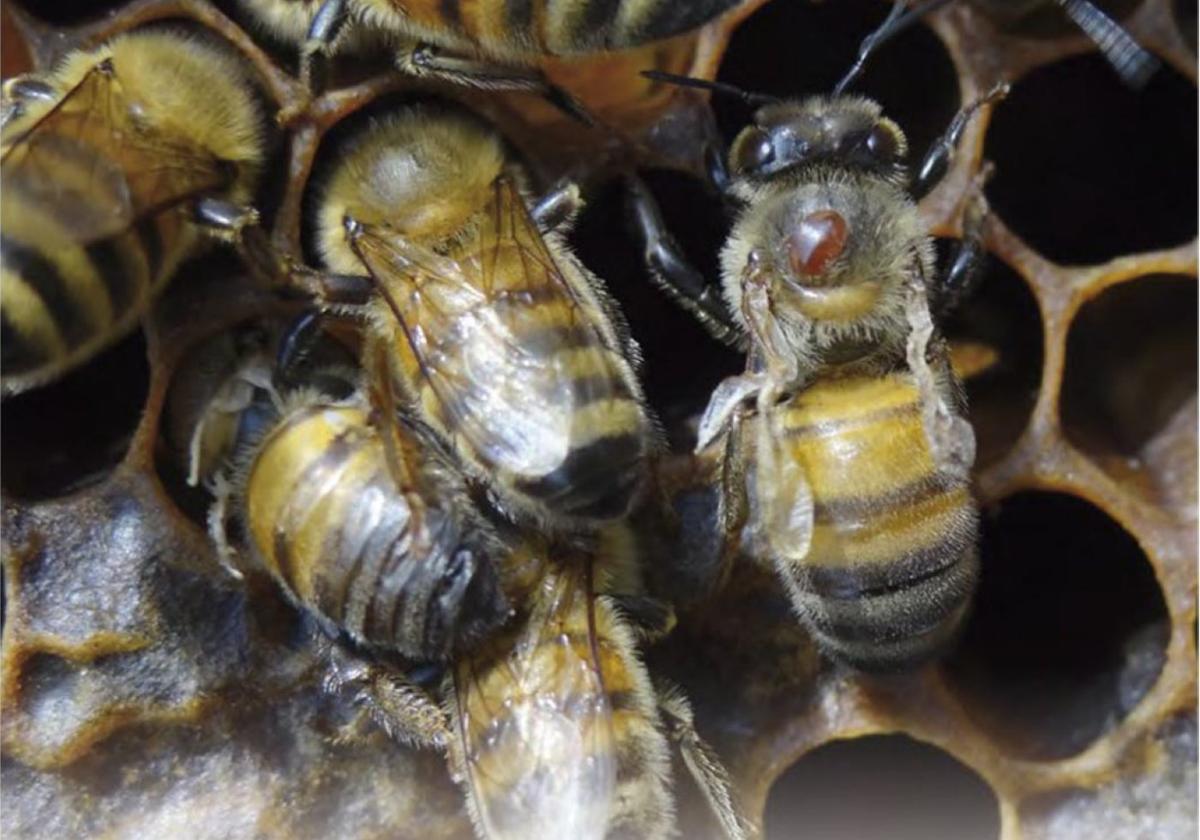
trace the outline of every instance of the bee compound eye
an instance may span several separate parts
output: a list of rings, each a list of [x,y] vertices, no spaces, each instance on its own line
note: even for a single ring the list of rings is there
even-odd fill
[[[736,172],[750,172],[757,171],[771,162],[775,158],[774,148],[770,135],[764,130],[758,127],[752,127],[747,129],[740,135],[735,143],[731,156],[731,165]]]
[[[810,277],[820,275],[843,252],[848,236],[848,225],[840,214],[832,210],[821,210],[809,214],[802,218],[790,234],[787,245],[789,262],[796,275]]]
[[[873,158],[882,161],[890,161],[899,156],[900,146],[894,131],[885,125],[877,123],[868,134],[866,140],[866,148]]]

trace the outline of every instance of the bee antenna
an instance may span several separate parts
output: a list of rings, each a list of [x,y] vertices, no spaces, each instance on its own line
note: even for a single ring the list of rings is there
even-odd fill
[[[779,98],[765,94],[749,92],[730,84],[688,76],[653,70],[645,70],[640,73],[645,77],[657,81],[684,87],[698,88],[708,90],[725,95],[736,97],[748,105],[756,108],[761,106],[781,102]]]
[[[1138,44],[1125,29],[1088,0],[1056,0],[1064,11],[1095,43],[1126,84],[1135,89],[1142,88],[1160,66],[1159,61]]]
[[[867,60],[877,48],[917,20],[954,0],[926,0],[905,13],[905,0],[895,0],[892,9],[881,25],[862,41],[855,62],[835,87],[833,91],[834,96],[841,96],[846,89],[860,74]]]

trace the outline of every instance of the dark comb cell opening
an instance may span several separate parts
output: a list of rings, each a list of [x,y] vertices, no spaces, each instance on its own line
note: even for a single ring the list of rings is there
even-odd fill
[[[999,260],[988,255],[975,293],[944,319],[944,329],[951,343],[952,359],[964,382],[968,401],[969,417],[977,437],[977,468],[990,464],[1004,455],[1024,430],[1037,398],[1043,362],[1043,329],[1036,300],[1021,277]],[[944,266],[950,252],[951,241],[938,241],[939,264]]]
[[[1160,69],[1141,92],[1125,87],[1102,57],[1093,54],[1060,61],[1031,73],[1015,85],[1008,99],[997,108],[985,142],[985,157],[996,164],[996,173],[985,189],[995,212],[1030,246],[1048,258],[1063,264],[1096,263],[1127,253],[1179,245],[1196,235],[1197,201],[1197,103],[1195,86],[1169,68]]]
[[[67,26],[88,23],[98,19],[106,13],[122,5],[122,0],[35,0],[13,3],[29,16],[56,26]]]
[[[809,752],[774,782],[767,800],[764,835],[770,840],[801,838],[811,840],[995,840],[1000,832],[999,808],[994,792],[975,772],[937,748],[900,734],[836,741]]]
[[[570,238],[579,259],[604,282],[628,322],[633,338],[639,343],[645,359],[642,381],[645,392],[676,447],[691,448],[686,422],[703,411],[714,388],[725,377],[744,370],[744,356],[714,339],[697,321],[654,285],[646,268],[638,238],[632,229],[626,187],[615,181],[592,194]],[[660,206],[667,228],[684,254],[708,281],[719,288],[718,251],[729,229],[720,204],[694,177],[664,171],[646,171],[641,174]]]
[[[982,535],[982,576],[974,607],[956,651],[946,665],[949,679],[976,723],[1011,751],[1028,758],[1048,760],[1073,756],[1120,722],[1153,685],[1163,665],[1170,627],[1166,607],[1151,566],[1131,535],[1086,501],[1062,494],[1029,492],[1010,497],[984,516]]]
[[[719,80],[750,90],[786,98],[830,93],[854,62],[861,42],[885,19],[890,5],[868,0],[843,0],[821,3],[783,1],[766,4],[745,21],[734,34],[718,75]],[[927,26],[914,25],[885,43],[868,61],[862,74],[848,89],[849,94],[866,96],[880,102],[886,115],[895,121],[907,135],[910,165],[920,160],[930,145],[946,128],[959,105],[959,87],[952,64],[939,38]],[[751,118],[751,109],[735,99],[718,95],[712,98],[724,138],[729,143]],[[774,60],[763,61],[763,56],[775,56]]]
[[[1154,466],[1191,473],[1191,486],[1195,487],[1195,456],[1186,463],[1167,464],[1155,456],[1167,436],[1194,439],[1194,408],[1197,391],[1197,286],[1194,278],[1153,276],[1115,286],[1080,308],[1068,335],[1066,363],[1060,409],[1064,431],[1071,443],[1085,451],[1119,481],[1128,482],[1155,500],[1179,488],[1155,485],[1155,477],[1168,477]],[[1187,457],[1176,453],[1176,461]]]
[[[149,371],[145,340],[140,330],[71,373],[50,384],[4,400],[0,405],[0,449],[5,453],[0,468],[0,483],[6,493],[27,500],[54,498],[99,482],[123,459],[140,418],[149,388]]]

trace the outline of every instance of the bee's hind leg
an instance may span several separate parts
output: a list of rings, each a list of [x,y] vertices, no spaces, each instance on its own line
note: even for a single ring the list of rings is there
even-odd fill
[[[444,712],[427,691],[399,669],[382,664],[368,662],[348,651],[341,645],[321,635],[317,643],[319,656],[324,660],[326,669],[322,683],[324,690],[331,695],[348,692],[352,701],[359,711],[333,738],[335,743],[350,743],[368,737],[369,729],[364,723],[373,723],[391,739],[405,745],[420,748],[444,748],[447,743],[449,728]]]
[[[314,97],[322,93],[328,82],[329,63],[333,46],[343,31],[349,19],[346,0],[325,0],[313,18],[300,51],[300,81],[310,97]]]
[[[733,791],[733,787],[727,772],[715,750],[697,734],[690,704],[678,687],[661,680],[655,683],[655,694],[668,737],[679,749],[684,762],[728,840],[741,840],[755,835],[754,829],[741,810]]]
[[[503,64],[447,53],[428,43],[417,43],[397,54],[396,65],[401,72],[419,78],[430,78],[480,90],[513,91],[525,91],[539,95],[568,116],[588,126],[596,126],[596,120],[578,100],[552,82],[538,69]]]

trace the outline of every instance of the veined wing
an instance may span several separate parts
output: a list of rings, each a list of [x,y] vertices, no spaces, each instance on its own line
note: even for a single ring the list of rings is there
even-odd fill
[[[620,389],[615,350],[550,254],[514,185],[505,177],[496,180],[473,245],[462,247],[454,259],[431,251],[385,227],[365,227],[356,235],[355,249],[380,286],[418,362],[421,375],[435,395],[446,425],[464,437],[493,463],[518,475],[543,476],[562,464],[571,443],[571,427],[575,408]]]
[[[3,188],[20,192],[23,198],[72,231],[79,241],[86,244],[121,233],[145,217],[227,183],[231,175],[225,164],[186,141],[164,136],[138,120],[138,105],[130,100],[109,61],[100,62],[52,108],[26,128],[14,125],[15,137],[4,137],[2,165]]]
[[[616,785],[617,764],[613,713],[600,671],[592,598],[585,567],[579,564],[546,574],[535,597],[533,608],[522,626],[456,665],[454,703],[460,760],[473,816],[482,834],[491,840],[547,840],[554,838],[601,840],[606,833]]]

